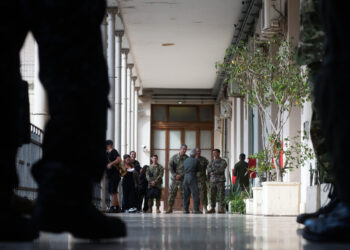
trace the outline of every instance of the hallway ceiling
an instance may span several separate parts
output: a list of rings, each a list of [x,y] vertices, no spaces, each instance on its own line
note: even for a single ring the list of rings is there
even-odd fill
[[[237,23],[242,6],[242,0],[121,0],[120,5],[126,33],[139,80],[144,88],[174,88],[209,89],[213,87],[216,79],[215,62],[224,59],[225,50],[231,43],[234,30],[234,24]]]

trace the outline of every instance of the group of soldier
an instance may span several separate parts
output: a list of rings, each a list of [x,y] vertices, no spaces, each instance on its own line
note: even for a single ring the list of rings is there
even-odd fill
[[[182,144],[179,152],[171,157],[168,164],[171,180],[169,189],[168,208],[166,213],[172,213],[178,190],[180,190],[184,212],[189,214],[189,206],[191,194],[193,199],[193,213],[203,213],[199,209],[201,203],[204,213],[216,213],[216,203],[218,197],[219,205],[218,213],[225,213],[225,206],[224,202],[225,196],[225,183],[226,181],[225,172],[227,165],[226,161],[220,157],[220,150],[215,148],[212,152],[213,161],[209,162],[206,158],[202,156],[199,148],[192,149],[189,156],[186,154],[188,145]],[[130,157],[127,155],[123,156],[123,162],[118,153],[114,148],[110,139],[107,143],[107,156],[108,160],[107,169],[108,189],[111,196],[111,206],[109,212],[116,213],[122,211],[141,211],[141,204],[144,203],[144,212],[151,213],[154,201],[156,201],[156,211],[160,214],[160,203],[164,172],[164,167],[158,163],[158,156],[154,154],[151,158],[151,164],[140,168],[140,164],[136,159],[136,152],[131,152],[131,162],[127,161]],[[121,179],[123,176],[123,205],[120,211],[117,193],[118,185]],[[131,180],[130,185],[125,184],[125,176],[131,175],[128,171],[133,173],[134,178],[137,174],[136,192],[128,192],[135,189]],[[208,205],[207,184],[209,180],[210,210],[207,210]],[[136,201],[130,205],[128,201],[132,193],[136,193],[136,198],[131,199]],[[131,166],[126,170],[127,164]]]
[[[218,213],[225,213],[224,199],[225,197],[225,171],[227,164],[225,160],[220,157],[220,149],[215,149],[212,151],[213,159],[210,163],[205,157],[201,156],[201,150],[198,148],[191,150],[190,157],[186,155],[187,145],[182,144],[179,153],[172,156],[168,164],[169,170],[171,174],[171,183],[169,189],[168,208],[166,213],[172,213],[175,200],[178,190],[180,191],[183,202],[184,213],[189,213],[189,204],[190,196],[192,193],[194,213],[202,213],[199,209],[199,202],[201,202],[204,212],[209,213],[215,213],[216,199],[218,195],[219,205]],[[207,186],[208,178],[210,183],[209,188],[211,209],[207,211],[208,200],[207,195]]]

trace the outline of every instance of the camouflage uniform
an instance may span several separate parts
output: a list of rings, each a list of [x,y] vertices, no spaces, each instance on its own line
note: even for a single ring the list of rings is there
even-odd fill
[[[321,182],[332,182],[333,178],[331,169],[329,156],[323,132],[321,129],[321,122],[314,105],[314,85],[317,74],[321,68],[323,55],[324,55],[324,36],[325,36],[321,19],[320,0],[302,0],[300,11],[300,39],[298,44],[297,59],[298,64],[307,66],[309,73],[308,81],[312,95],[312,108],[313,112],[310,129],[310,133],[318,164],[319,164],[318,168],[320,172]]]
[[[154,165],[153,164],[149,166],[146,171],[146,176],[148,183],[148,188],[150,188],[152,187],[151,182],[155,182],[158,189],[162,190],[162,182],[164,174],[164,168],[161,164]],[[151,209],[152,209],[153,201],[153,199],[149,199],[148,202],[148,208]],[[160,204],[160,196],[159,199],[156,199],[156,205],[159,210]]]
[[[207,168],[209,161],[204,157],[201,156],[197,159],[200,163],[200,169],[198,173],[197,174],[197,183],[200,196],[200,200],[203,207],[204,208],[206,209],[208,203],[207,194],[207,174],[206,176]]]
[[[169,195],[168,204],[171,209],[174,204],[178,189],[180,189],[181,197],[183,200],[183,187],[184,167],[184,161],[189,157],[185,154],[181,156],[178,152],[178,154],[173,155],[170,160],[168,165],[171,175],[171,180],[172,182],[169,189]],[[178,180],[176,179],[176,175],[181,175],[182,179]]]
[[[220,209],[224,209],[225,188],[225,180],[226,182],[225,174],[225,170],[227,166],[227,164],[225,160],[221,158],[214,160],[212,160],[208,168],[208,173],[210,177],[210,196],[211,208],[215,210],[217,192],[219,196],[219,198]]]

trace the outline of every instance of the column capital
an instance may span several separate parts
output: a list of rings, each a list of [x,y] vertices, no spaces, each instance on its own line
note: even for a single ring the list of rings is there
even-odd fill
[[[124,30],[116,30],[115,32],[115,36],[122,37],[124,34]]]
[[[133,82],[136,82],[137,78],[137,76],[134,76],[131,78]]]
[[[130,50],[126,48],[122,48],[121,51],[122,54],[126,54],[127,55],[130,51]]]
[[[107,15],[111,14],[114,15],[118,14],[119,10],[118,7],[107,7]]]
[[[127,68],[129,68],[131,70],[134,66],[134,64],[127,64]]]

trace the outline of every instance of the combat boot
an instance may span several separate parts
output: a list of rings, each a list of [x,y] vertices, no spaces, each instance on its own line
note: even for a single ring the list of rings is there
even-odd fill
[[[172,207],[169,206],[168,210],[164,213],[168,214],[173,213],[173,211]]]
[[[211,208],[208,212],[207,210],[207,214],[213,214],[217,211],[213,208]]]

